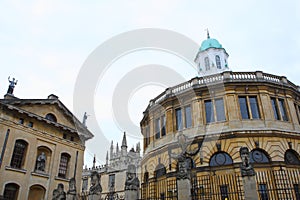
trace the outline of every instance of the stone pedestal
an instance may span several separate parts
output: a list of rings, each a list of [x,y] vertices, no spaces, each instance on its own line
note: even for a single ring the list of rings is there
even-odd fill
[[[257,200],[259,199],[258,194],[256,188],[256,183],[255,176],[245,176],[241,179],[243,179],[243,183],[244,187],[245,197],[244,199],[249,200]]]
[[[101,200],[101,194],[93,194],[88,196],[88,200]]]
[[[137,200],[139,196],[138,193],[138,191],[136,190],[126,190],[125,193],[125,200]]]
[[[177,184],[178,196],[178,200],[191,200],[191,187],[190,180],[188,179],[177,179]]]

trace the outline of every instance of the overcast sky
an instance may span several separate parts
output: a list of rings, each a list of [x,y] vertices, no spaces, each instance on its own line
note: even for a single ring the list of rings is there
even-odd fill
[[[295,0],[281,1],[246,0],[242,1],[235,0],[219,1],[215,0],[205,1],[154,0],[90,1],[30,1],[2,0],[0,4],[0,93],[5,95],[8,85],[7,76],[15,77],[19,81],[14,93],[18,98],[45,98],[52,93],[58,95],[61,100],[73,112],[73,94],[76,81],[83,64],[91,53],[99,46],[113,37],[128,31],[144,28],[157,28],[171,30],[184,35],[199,44],[206,38],[205,28],[209,28],[211,37],[218,39],[229,54],[229,65],[232,71],[254,71],[259,70],[269,73],[285,76],[299,86],[300,62],[299,56],[300,50],[300,1]],[[95,94],[94,114],[86,123],[96,137],[87,143],[86,164],[90,166],[92,154],[97,154],[97,164],[103,164],[107,148],[112,139],[116,142],[121,142],[123,132],[125,128],[117,124],[112,113],[112,105],[113,91],[120,80],[137,65],[156,64],[166,65],[178,71],[187,81],[198,74],[178,57],[165,52],[145,51],[131,53],[114,62],[97,83]],[[158,85],[152,86],[148,84],[133,91],[127,108],[131,121],[138,127],[142,114],[151,98],[163,91],[166,85]],[[134,138],[130,132],[128,141],[130,149],[139,139],[136,132]],[[102,133],[99,133],[99,128],[89,125],[91,118],[97,120]],[[81,121],[83,113],[75,113]],[[101,134],[106,137],[103,141]]]

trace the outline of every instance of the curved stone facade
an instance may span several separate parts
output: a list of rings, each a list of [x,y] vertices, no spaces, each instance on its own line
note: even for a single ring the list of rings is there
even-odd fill
[[[300,160],[299,156],[300,148],[300,88],[283,77],[265,73],[260,71],[252,72],[226,72],[214,75],[194,78],[189,81],[165,90],[162,94],[150,101],[140,125],[144,139],[144,156],[141,164],[142,180],[142,188],[141,195],[142,199],[152,198],[150,199],[167,198],[180,199],[178,188],[178,175],[180,169],[179,160],[173,159],[172,154],[179,154],[183,151],[178,140],[178,135],[182,134],[186,136],[185,152],[199,150],[194,156],[187,156],[189,160],[185,165],[188,171],[191,188],[190,199],[250,199],[252,194],[247,193],[247,183],[243,177],[247,173],[243,173],[243,164],[240,152],[241,146],[249,149],[249,167],[253,168],[255,172],[253,180],[257,194],[261,199],[295,199],[300,198],[299,190],[300,184]]]

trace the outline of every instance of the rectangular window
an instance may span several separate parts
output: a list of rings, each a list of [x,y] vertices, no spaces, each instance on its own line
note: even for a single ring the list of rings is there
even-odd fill
[[[226,120],[225,116],[224,103],[223,98],[219,99],[216,99],[215,101],[216,111],[217,121],[224,121]]]
[[[146,127],[146,145],[147,147],[150,143],[150,129],[148,124]]]
[[[160,118],[157,118],[155,121],[155,138],[158,139],[160,138]]]
[[[260,197],[261,200],[269,200],[267,186],[266,184],[259,184],[258,190]]]
[[[19,124],[24,124],[24,119],[22,118],[19,119]]]
[[[111,174],[110,176],[109,174],[109,183],[108,188],[114,188],[115,186],[115,174]]]
[[[280,120],[279,112],[278,107],[276,102],[276,98],[271,98],[271,102],[274,115],[274,117],[276,120]]]
[[[62,178],[66,178],[68,166],[69,158],[69,156],[65,154],[62,154],[61,157],[59,167],[59,171],[58,176]]]
[[[164,114],[161,118],[161,135],[162,137],[166,135],[166,117]]]
[[[181,108],[179,108],[175,110],[176,118],[176,130],[182,130],[182,117]]]
[[[29,122],[28,124],[29,125],[27,126],[32,128],[33,126],[33,122]]]
[[[253,97],[249,97],[250,107],[252,118],[253,119],[258,119],[260,118],[260,114],[259,111],[257,98],[252,96]]]
[[[63,139],[66,139],[67,138],[67,134],[63,134]]]
[[[297,115],[298,121],[300,124],[300,115],[299,110],[300,112],[299,107],[297,104],[294,104],[296,113]]]
[[[281,116],[283,121],[288,121],[288,119],[285,105],[284,100],[285,99],[278,99],[279,106],[281,114]]]
[[[223,200],[228,200],[229,196],[228,193],[228,189],[227,185],[222,185],[220,186],[221,198]]]
[[[88,179],[86,178],[84,179],[83,180],[82,187],[82,191],[87,191],[88,189]]]
[[[247,101],[246,97],[239,97],[240,110],[242,118],[243,119],[250,119],[249,111],[248,110]]]
[[[214,115],[213,104],[211,100],[206,100],[205,103],[205,107],[206,119],[206,123],[210,123],[215,121],[214,118],[215,118]]]
[[[23,163],[23,158],[24,160],[26,148],[27,146],[25,142],[20,140],[17,140],[15,144],[13,153],[11,163],[11,167],[15,168],[19,168],[20,169],[22,167]]]
[[[186,106],[185,109],[185,127],[188,128],[192,127],[192,120],[191,111],[191,107],[190,106]]]
[[[300,200],[300,184],[294,184],[293,187],[294,185],[294,189],[295,195],[297,200]]]

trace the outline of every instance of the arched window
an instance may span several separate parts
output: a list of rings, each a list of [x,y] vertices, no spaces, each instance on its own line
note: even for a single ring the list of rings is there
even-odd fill
[[[221,63],[219,55],[217,55],[215,56],[217,68],[220,69],[221,69]]]
[[[206,56],[204,60],[205,62],[205,67],[206,71],[210,70],[210,65],[208,56],[207,58]]]
[[[50,121],[55,122],[57,122],[57,119],[55,115],[51,113],[49,113],[44,117]]]
[[[286,164],[295,165],[300,165],[299,154],[295,151],[291,149],[290,149],[286,151],[285,154],[284,159]]]
[[[264,150],[260,149],[253,149],[250,153],[250,163],[269,163],[270,161],[269,156]]]
[[[70,157],[71,157],[70,155],[66,153],[62,153],[61,156],[60,160],[59,169],[58,177],[65,178],[67,178],[67,176],[69,165]]]
[[[231,157],[228,153],[224,152],[218,152],[214,154],[213,154],[211,158],[210,159],[209,166],[213,167],[214,166],[220,166],[229,165],[233,164],[233,161]]]
[[[158,178],[166,174],[166,167],[162,164],[158,164],[156,168],[155,169],[155,177]]]
[[[44,199],[46,190],[43,186],[39,185],[32,185],[29,190],[28,200],[29,199]]]
[[[146,171],[144,174],[144,183],[147,183],[149,179],[149,172]]]
[[[5,185],[4,193],[3,197],[4,195],[4,199],[15,200],[19,199],[18,198],[19,186],[17,184],[13,183],[9,183]]]
[[[16,140],[12,157],[10,165],[13,168],[17,168],[21,169],[23,167],[25,160],[27,147],[28,145],[26,141],[22,140]]]

